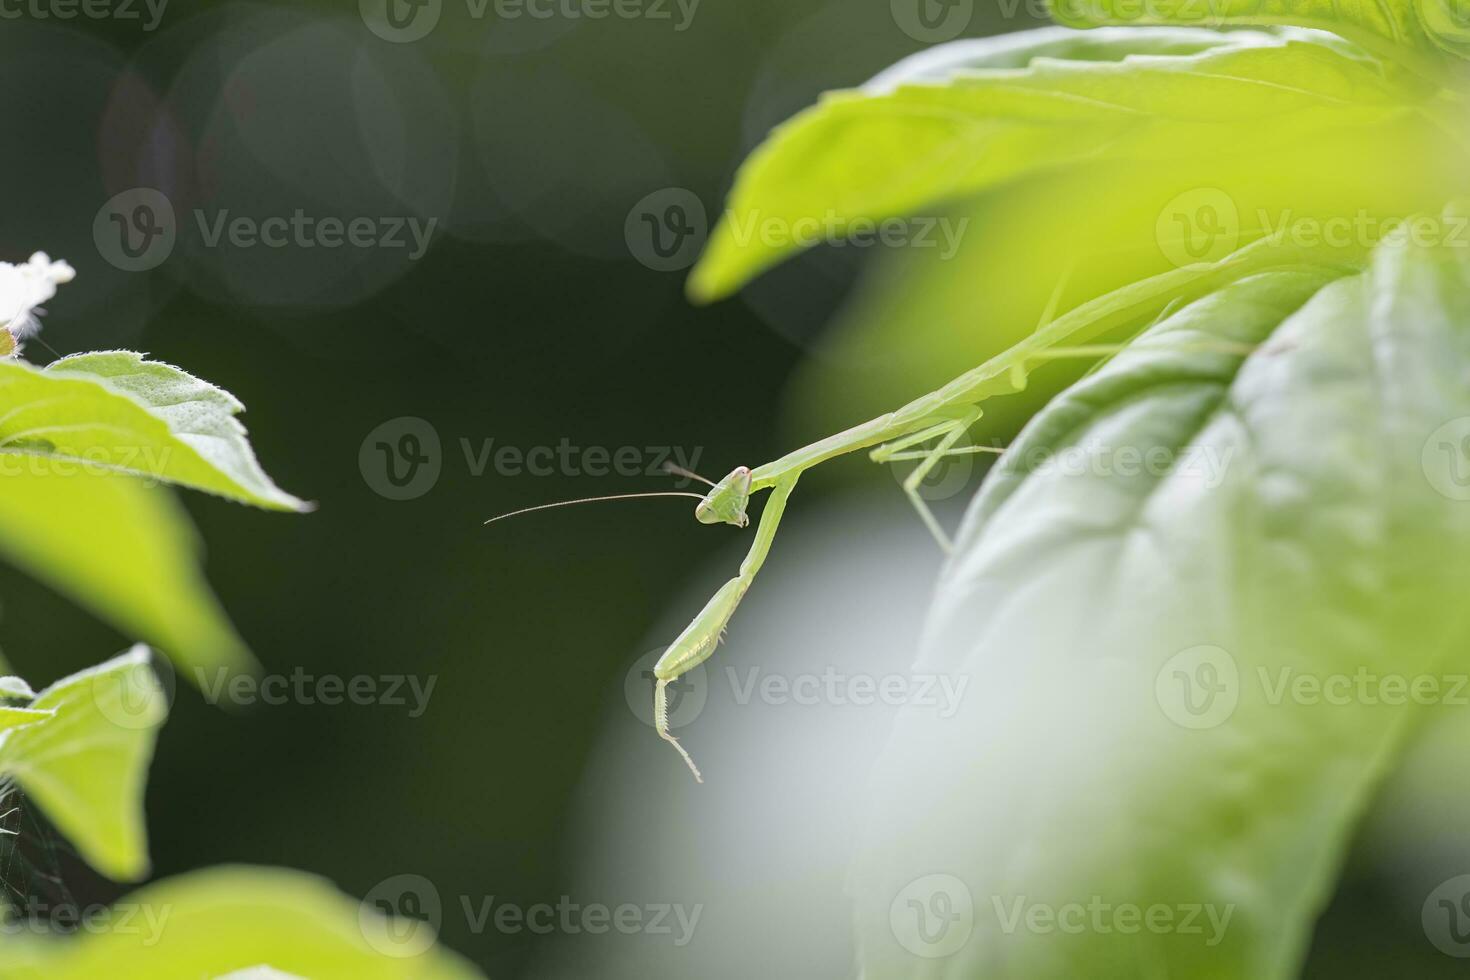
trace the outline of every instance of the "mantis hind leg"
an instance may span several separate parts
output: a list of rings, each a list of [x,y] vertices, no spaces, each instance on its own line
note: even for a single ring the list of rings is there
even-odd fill
[[[998,451],[989,447],[958,447],[954,446],[981,416],[981,410],[976,407],[970,409],[962,416],[941,422],[871,451],[870,458],[878,462],[917,458],[921,461],[904,479],[902,486],[923,522],[945,553],[952,551],[952,543],[919,491],[926,477],[941,460],[947,456]],[[912,447],[933,439],[939,440],[931,447],[920,451],[907,451]]]

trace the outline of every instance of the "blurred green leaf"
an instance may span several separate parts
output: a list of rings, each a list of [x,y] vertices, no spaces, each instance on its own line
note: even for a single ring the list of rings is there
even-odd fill
[[[1337,43],[1246,32],[1194,55],[1090,62],[1032,58],[1024,69],[973,69],[959,65],[939,83],[917,68],[918,85],[882,75],[883,87],[832,94],[779,128],[742,166],[725,213],[689,282],[690,294],[705,301],[727,295],[755,274],[805,245],[842,236],[1035,173],[1118,161],[1181,164],[1215,154],[1244,160],[1349,128],[1380,125],[1414,111],[1420,95],[1386,75],[1381,65]]]
[[[1423,686],[1464,671],[1470,558],[1470,328],[1470,255],[1451,245],[1415,247],[1394,239],[1361,275],[1304,266],[1252,275],[1182,309],[1042,411],[1007,452],[974,503],[942,580],[916,673],[974,677],[973,695],[951,719],[905,708],[877,770],[855,891],[865,976],[1119,976],[1267,980],[1295,975],[1360,813],[1422,712]],[[1444,226],[1464,227],[1464,211],[1449,212]]]
[[[167,364],[145,361],[136,352],[117,351],[72,355],[41,369],[13,360],[0,362],[0,382],[5,410],[0,416],[0,446],[9,456],[30,455],[45,461],[41,465],[10,459],[4,472],[31,471],[119,470],[182,485],[270,509],[304,511],[309,505],[277,488],[260,468],[236,415],[244,408],[232,395]]]
[[[136,478],[113,472],[62,472],[24,467],[3,476],[5,519],[0,522],[0,555],[133,635],[153,643],[183,667],[226,667],[235,672],[252,670],[256,664],[211,593],[197,567],[199,545],[185,514],[164,488],[148,487]]]
[[[394,956],[391,944],[377,949],[368,937],[380,937],[382,928],[393,928],[378,912],[343,895],[322,878],[287,870],[246,867],[224,867],[162,881],[127,896],[107,928],[62,941],[7,937],[0,949],[0,971],[9,980],[94,980],[158,980],[162,978],[214,978],[239,975],[252,977],[282,974],[319,980],[451,980],[482,976],[469,963],[432,942],[413,955]],[[433,940],[426,925],[408,926]]]
[[[30,707],[46,716],[30,724],[0,732],[0,775],[17,780],[28,796],[92,866],[112,878],[132,881],[147,875],[148,863],[142,796],[158,728],[167,714],[166,695],[149,665],[149,650],[141,645],[121,657],[63,679],[40,693]]]

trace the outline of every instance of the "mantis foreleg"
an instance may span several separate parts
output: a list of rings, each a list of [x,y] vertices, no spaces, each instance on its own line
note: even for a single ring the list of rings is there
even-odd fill
[[[797,470],[781,478],[774,486],[770,497],[761,514],[754,541],[736,576],[722,586],[690,624],[674,641],[655,665],[654,720],[658,735],[676,748],[698,781],[702,783],[702,777],[691,757],[669,730],[666,688],[668,684],[700,664],[712,654],[736,608],[755,578],[769,551],[790,494],[800,476]]]

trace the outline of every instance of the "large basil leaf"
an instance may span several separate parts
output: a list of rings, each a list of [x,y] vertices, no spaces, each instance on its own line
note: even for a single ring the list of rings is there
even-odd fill
[[[971,695],[951,719],[905,710],[877,770],[855,894],[865,976],[1006,977],[1142,976],[1266,980],[1294,975],[1359,813],[1413,726],[1465,668],[1470,556],[1470,259],[1463,248],[1395,242],[1381,246],[1367,272],[1345,275],[1309,267],[1262,272],[1189,305],[1035,417],[976,500],[939,587],[916,672],[971,676]]]

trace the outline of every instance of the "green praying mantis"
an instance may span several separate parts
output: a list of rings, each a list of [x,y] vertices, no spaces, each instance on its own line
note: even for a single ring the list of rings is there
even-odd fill
[[[772,493],[761,512],[753,542],[736,575],[725,582],[655,663],[654,726],[660,738],[674,746],[698,782],[704,781],[692,757],[669,729],[667,686],[710,658],[768,555],[792,491],[805,471],[835,457],[867,449],[873,462],[919,461],[902,485],[931,534],[947,552],[951,543],[919,492],[924,479],[945,457],[959,453],[1002,452],[990,447],[956,445],[983,415],[981,404],[989,398],[1023,390],[1033,365],[1061,358],[1104,357],[1128,348],[1129,344],[1086,345],[1086,341],[1132,327],[1135,333],[1164,319],[1180,307],[1245,276],[1262,272],[1307,267],[1315,269],[1347,265],[1340,249],[1334,257],[1315,249],[1283,245],[1266,240],[1250,245],[1215,262],[1189,265],[1137,282],[1087,302],[1058,317],[1054,314],[1066,276],[1057,285],[1035,332],[1006,351],[905,406],[753,468],[739,465],[704,494],[680,493],[628,494],[547,504],[502,515],[492,521],[534,510],[596,500],[657,496],[682,496],[698,498],[694,516],[701,523],[747,527],[752,496],[767,489]],[[1250,347],[1217,343],[1206,346],[1244,355]]]

